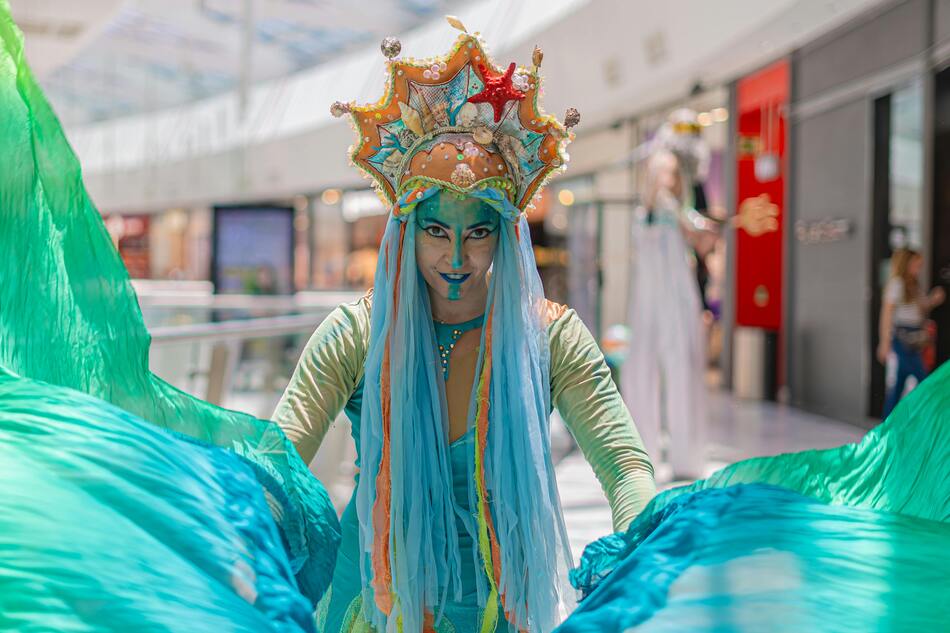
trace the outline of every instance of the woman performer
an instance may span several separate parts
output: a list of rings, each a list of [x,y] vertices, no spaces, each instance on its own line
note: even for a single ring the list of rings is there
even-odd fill
[[[448,56],[419,63],[395,59],[401,45],[390,37],[381,46],[390,61],[387,97],[371,107],[335,103],[331,109],[337,117],[349,112],[360,136],[351,157],[392,207],[371,293],[358,302],[339,306],[315,331],[273,416],[307,461],[313,458],[329,426],[342,409],[350,419],[359,455],[356,489],[342,516],[343,539],[323,615],[325,631],[551,631],[570,607],[570,592],[562,582],[572,559],[562,517],[550,453],[548,415],[556,405],[604,488],[617,530],[625,528],[655,493],[652,466],[594,339],[572,309],[544,300],[524,213],[542,184],[567,161],[565,149],[580,115],[569,109],[564,125],[538,109],[540,49],[535,50],[532,67],[499,71],[485,53],[481,40],[450,19],[462,32]]]

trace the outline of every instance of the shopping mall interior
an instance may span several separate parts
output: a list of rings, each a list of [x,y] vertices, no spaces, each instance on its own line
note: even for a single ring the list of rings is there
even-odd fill
[[[764,193],[779,210],[774,230],[756,236],[739,229],[706,231],[691,244],[703,295],[708,386],[718,403],[713,424],[736,424],[736,408],[757,425],[761,444],[742,447],[742,428],[719,428],[722,442],[708,446],[710,465],[721,451],[784,452],[814,423],[816,447],[831,427],[833,440],[857,437],[880,420],[886,369],[875,357],[881,298],[892,250],[909,245],[923,253],[925,283],[950,283],[950,214],[939,176],[946,163],[942,113],[950,104],[950,2],[861,0],[703,3],[675,2],[658,5],[597,0],[456,3],[451,1],[379,2],[378,12],[336,1],[318,11],[305,2],[102,0],[12,0],[13,17],[24,33],[27,58],[81,161],[85,184],[132,278],[152,337],[152,371],[190,393],[264,418],[270,415],[315,324],[338,303],[360,297],[371,285],[388,209],[347,160],[353,132],[328,109],[335,100],[371,102],[382,88],[378,40],[395,33],[418,58],[440,53],[455,37],[441,16],[451,12],[478,28],[499,58],[526,60],[537,43],[546,51],[544,109],[557,114],[572,106],[582,113],[566,172],[553,180],[528,218],[546,297],[574,308],[613,357],[625,342],[631,280],[631,226],[643,195],[644,163],[634,157],[676,108],[694,109],[709,151],[705,214],[719,221],[736,214],[744,201]],[[950,357],[950,310],[943,306],[930,315],[937,331],[930,366]]]
[[[377,283],[392,203],[359,168],[361,105],[377,103],[388,80],[386,36],[397,37],[406,62],[443,55],[468,26],[503,71],[510,61],[543,73],[540,108],[561,120],[579,111],[562,167],[525,209],[534,259],[547,300],[571,307],[594,337],[638,426],[636,364],[668,395],[686,374],[699,376],[700,410],[686,426],[676,421],[678,405],[659,396],[656,436],[648,442],[658,489],[664,490],[746,458],[842,446],[878,427],[895,399],[916,388],[890,342],[890,285],[899,255],[917,253],[919,287],[929,300],[950,284],[950,0],[742,0],[650,2],[617,0],[371,0],[9,0],[12,18],[23,35],[26,59],[81,165],[83,183],[130,278],[149,334],[148,368],[157,376],[196,398],[264,420],[271,419],[315,330],[339,304],[357,302]],[[575,560],[585,544],[611,531],[611,509],[576,439],[556,409],[551,420],[551,453]],[[648,242],[656,203],[654,153],[668,130],[687,133],[701,152],[673,225],[685,277],[667,273],[667,242]],[[340,411],[309,465],[340,512],[352,495],[359,460],[347,417]],[[926,334],[915,357],[928,374],[950,358],[950,305],[934,300],[917,329]],[[682,308],[697,320],[698,352],[679,364],[677,344],[662,342]],[[673,459],[684,433],[698,439],[699,468],[683,471]],[[655,302],[643,288],[648,274],[657,282]],[[439,63],[424,71],[438,79]]]

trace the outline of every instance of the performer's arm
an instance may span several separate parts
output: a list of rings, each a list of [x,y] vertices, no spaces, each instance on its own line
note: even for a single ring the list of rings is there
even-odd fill
[[[891,342],[893,323],[896,301],[899,300],[894,291],[894,284],[889,282],[885,289],[884,296],[882,301],[879,319],[879,344],[876,353],[879,363],[886,364],[891,350]]]
[[[293,376],[272,417],[295,446],[305,462],[309,463],[316,453],[327,431],[355,390],[362,374],[366,344],[365,331],[368,326],[368,299],[364,297],[358,303],[340,305],[318,326],[302,353]]]
[[[926,296],[924,300],[924,315],[929,314],[934,309],[942,305],[946,297],[946,294],[942,287],[938,286],[932,289]]]
[[[573,310],[568,310],[551,322],[550,333],[552,399],[600,482],[611,508],[614,528],[618,531],[626,530],[630,523],[656,493],[653,468],[633,421],[612,379],[603,355],[589,331]]]

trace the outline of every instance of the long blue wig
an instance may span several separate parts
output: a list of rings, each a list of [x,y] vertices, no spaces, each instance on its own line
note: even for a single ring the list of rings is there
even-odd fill
[[[438,621],[445,602],[461,600],[461,561],[452,488],[446,397],[426,283],[418,272],[415,249],[416,223],[408,220],[417,205],[442,191],[438,186],[425,186],[404,194],[393,208],[380,250],[376,276],[361,418],[360,471],[357,494],[364,615],[379,631],[420,631]],[[477,437],[468,460],[470,515],[463,523],[473,539],[479,604],[484,608],[483,631],[495,631],[501,606],[506,620],[520,630],[549,631],[558,623],[560,607],[573,601],[563,580],[572,563],[549,448],[550,389],[546,305],[532,250],[526,221],[502,190],[488,187],[467,193],[495,209],[503,217],[492,267],[476,375],[468,420]]]

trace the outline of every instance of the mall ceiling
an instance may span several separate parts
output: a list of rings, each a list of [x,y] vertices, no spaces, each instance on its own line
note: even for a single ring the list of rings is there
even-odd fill
[[[252,43],[247,81],[254,83],[291,74],[391,34],[406,31],[447,12],[458,0],[170,0],[11,0],[14,18],[25,33],[27,57],[64,123],[75,125],[171,107],[236,89],[244,79],[242,57],[245,41]],[[249,8],[253,28],[245,29],[245,15]]]
[[[410,55],[441,55],[456,36],[440,16],[456,13],[468,27],[482,31],[498,59],[525,62],[536,44],[545,49],[544,109],[555,114],[574,106],[584,114],[581,133],[594,141],[571,150],[575,163],[599,164],[605,160],[596,132],[613,130],[632,117],[659,116],[690,94],[719,94],[719,101],[701,108],[722,106],[722,86],[804,45],[816,46],[838,27],[872,10],[889,10],[891,0],[525,0],[116,0],[9,0],[25,36],[28,57],[83,164],[86,183],[102,210],[143,210],[231,198],[266,198],[361,183],[341,151],[352,139],[345,121],[331,118],[328,105],[337,98],[366,103],[378,98],[384,81],[379,42],[384,35],[398,34]],[[251,41],[250,70],[245,91],[242,75],[243,42]],[[250,4],[253,31],[245,30],[245,4]]]

